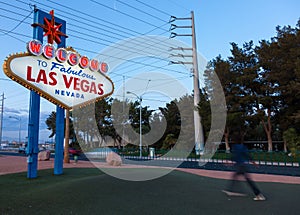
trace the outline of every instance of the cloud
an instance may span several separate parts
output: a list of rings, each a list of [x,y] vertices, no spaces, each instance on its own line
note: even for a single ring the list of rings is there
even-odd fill
[[[11,115],[17,115],[21,114],[20,110],[18,109],[6,107],[4,109],[4,114]]]
[[[19,132],[17,131],[7,131],[3,130],[3,135],[2,139],[3,141],[8,140],[9,142],[14,141],[18,141],[19,139]],[[45,129],[39,131],[39,143],[43,143],[50,140],[52,141],[52,139],[49,139],[49,135],[52,133],[49,130]],[[26,141],[26,137],[28,137],[28,132],[24,130],[22,130],[21,133],[21,140],[22,142]]]
[[[28,135],[29,112],[27,108],[20,109],[9,107],[5,107],[4,109],[3,126],[3,135],[2,140],[14,141],[18,141],[19,135],[20,125],[20,121],[21,123],[21,140],[25,142],[25,137],[29,136]],[[49,136],[51,133],[51,131],[47,129],[47,126],[45,122],[53,110],[43,110],[45,111],[40,111],[39,130],[39,140],[40,144],[42,142],[49,141]]]
[[[22,132],[25,131],[27,132],[28,128],[29,118],[28,110],[25,114],[26,110],[22,109],[19,110],[14,108],[6,108],[5,111],[3,121],[3,130],[6,131],[12,131],[14,132],[19,131],[20,127],[20,121],[19,123],[18,118],[20,119],[21,123],[21,128]],[[47,130],[47,126],[45,122],[46,120],[49,116],[51,112],[52,111],[41,111],[40,114],[39,127],[40,131],[43,130]]]
[[[29,110],[27,109],[20,109],[20,113],[21,112],[28,114],[29,112]]]

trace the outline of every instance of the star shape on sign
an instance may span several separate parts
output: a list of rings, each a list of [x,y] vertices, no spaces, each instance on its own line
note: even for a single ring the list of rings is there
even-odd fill
[[[45,16],[44,19],[44,23],[46,24],[35,23],[31,25],[34,27],[38,26],[42,28],[44,28],[43,29],[45,33],[43,36],[47,36],[48,38],[48,43],[53,44],[54,40],[57,44],[61,43],[61,36],[68,37],[68,36],[60,31],[59,30],[62,25],[63,24],[55,25],[54,11],[52,9],[50,12],[51,18],[50,22]]]

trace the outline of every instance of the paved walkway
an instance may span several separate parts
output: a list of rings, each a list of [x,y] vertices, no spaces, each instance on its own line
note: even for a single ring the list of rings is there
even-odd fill
[[[9,173],[26,172],[27,170],[27,158],[19,156],[0,156],[0,175],[9,174]],[[274,182],[292,184],[300,184],[300,177],[290,176],[275,175],[265,174],[253,174],[252,172],[251,176],[254,181],[261,182]],[[175,170],[178,170],[189,173],[196,174],[202,176],[221,179],[231,179],[232,172],[224,171],[217,171],[209,170],[197,169],[178,168]],[[98,167],[105,168],[113,168],[104,162],[97,162],[96,166],[92,163],[88,161],[81,161],[81,160],[76,163],[72,159],[69,163],[64,163],[64,168],[94,168]],[[45,169],[49,169],[54,168],[54,159],[47,161],[38,161],[38,170]],[[142,166],[125,164],[120,167],[113,167],[116,168],[141,168],[146,166]],[[158,168],[157,166],[152,168]]]

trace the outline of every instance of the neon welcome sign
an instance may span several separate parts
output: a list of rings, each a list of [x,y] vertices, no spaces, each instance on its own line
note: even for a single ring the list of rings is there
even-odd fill
[[[110,78],[105,74],[108,70],[108,66],[105,62],[101,62],[95,59],[90,59],[85,56],[81,56],[76,52],[70,48],[55,48],[52,41],[59,42],[59,32],[57,26],[52,28],[48,27],[49,20],[46,27],[39,24],[32,24],[42,27],[52,29],[53,32],[46,31],[45,35],[48,35],[48,44],[43,46],[41,42],[37,40],[28,41],[26,53],[15,54],[8,57],[3,64],[4,73],[10,78],[27,88],[34,91],[51,102],[66,109],[71,109],[75,107],[81,107],[102,99],[112,94],[114,90],[114,85]]]

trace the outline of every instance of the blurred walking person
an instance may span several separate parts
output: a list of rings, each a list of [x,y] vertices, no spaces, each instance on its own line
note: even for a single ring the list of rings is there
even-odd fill
[[[232,154],[232,158],[233,162],[235,162],[234,166],[235,168],[235,173],[233,173],[231,182],[230,183],[228,190],[223,190],[227,195],[234,196],[241,196],[245,195],[245,194],[234,192],[233,191],[236,185],[237,179],[239,176],[243,176],[252,190],[255,195],[254,200],[258,201],[262,201],[266,200],[265,196],[264,196],[256,185],[254,181],[253,182],[248,172],[247,163],[251,162],[255,164],[252,160],[247,148],[243,143],[243,139],[241,134],[240,133],[233,136]]]

